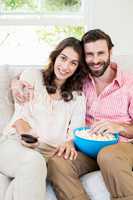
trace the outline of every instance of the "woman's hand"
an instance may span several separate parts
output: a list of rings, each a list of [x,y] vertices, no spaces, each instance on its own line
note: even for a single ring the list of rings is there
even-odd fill
[[[25,147],[32,148],[33,148],[33,149],[38,147],[39,145],[38,137],[36,133],[35,133],[33,129],[31,129],[28,131],[20,134],[20,140],[21,144],[25,146]]]
[[[18,131],[20,135],[20,140],[21,144],[25,146],[26,147],[35,149],[33,148],[35,148],[39,146],[39,142],[38,140],[39,138],[36,133],[33,129],[28,127],[27,124],[23,124],[22,125],[22,120],[18,123],[21,123],[22,130],[19,130],[19,132],[17,128],[17,132]],[[25,121],[23,122],[25,123]],[[25,125],[25,127],[23,126]]]
[[[61,145],[57,148],[56,153],[59,157],[61,156],[65,157],[63,158],[65,159],[75,160],[76,159],[78,154],[74,146],[72,141],[66,141],[65,143]]]
[[[24,145],[26,147],[34,149],[38,147],[39,146],[39,142],[33,143],[28,143],[21,139],[20,141],[22,145]]]

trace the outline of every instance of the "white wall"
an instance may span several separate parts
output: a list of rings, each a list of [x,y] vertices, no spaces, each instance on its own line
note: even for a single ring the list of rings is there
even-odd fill
[[[103,30],[109,34],[110,35],[115,46],[114,50],[114,54],[121,55],[129,55],[133,58],[133,9],[133,0],[89,0],[91,4],[93,1],[93,5],[90,4],[90,9],[92,9],[91,14],[91,19],[89,24],[89,18],[88,21],[88,28],[99,28]]]

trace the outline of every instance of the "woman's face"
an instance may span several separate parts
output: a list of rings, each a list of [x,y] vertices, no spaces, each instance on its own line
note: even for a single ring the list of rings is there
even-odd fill
[[[54,68],[54,72],[56,76],[57,80],[62,81],[60,82],[64,83],[64,81],[72,75],[73,75],[73,74],[76,70],[79,64],[79,54],[71,47],[70,47],[63,48],[65,49],[61,51],[61,52],[57,57],[55,61]]]

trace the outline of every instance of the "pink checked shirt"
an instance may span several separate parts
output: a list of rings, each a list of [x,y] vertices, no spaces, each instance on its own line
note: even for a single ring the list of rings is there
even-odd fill
[[[88,125],[92,124],[94,120],[106,120],[114,122],[118,122],[129,123],[133,122],[133,76],[132,74],[128,74],[120,71],[118,66],[114,63],[112,63],[110,67],[117,70],[117,73],[116,77],[111,84],[110,84],[103,90],[99,96],[97,96],[95,85],[92,77],[89,76],[88,79],[85,80],[84,87],[83,89],[87,100],[86,111],[86,121]]]

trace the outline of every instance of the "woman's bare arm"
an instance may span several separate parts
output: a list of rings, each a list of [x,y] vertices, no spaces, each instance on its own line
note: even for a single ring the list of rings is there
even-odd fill
[[[17,119],[13,126],[15,127],[17,132],[21,134],[24,133],[26,133],[32,130],[32,129],[28,122],[27,122],[22,119],[18,119],[18,121]]]
[[[33,143],[33,141],[29,143],[29,141],[28,143],[29,139],[25,141],[23,137],[21,137],[21,141],[20,139],[21,144],[25,146],[26,147],[31,148],[35,149],[34,148],[38,147],[39,144],[37,138],[38,138],[36,134],[33,130],[31,126],[30,126],[28,122],[27,122],[22,119],[18,119],[18,121],[17,119],[13,126],[17,129],[16,130],[20,135],[25,136],[25,134],[29,136],[33,136],[34,139],[36,139]],[[32,139],[31,137],[30,140]]]

